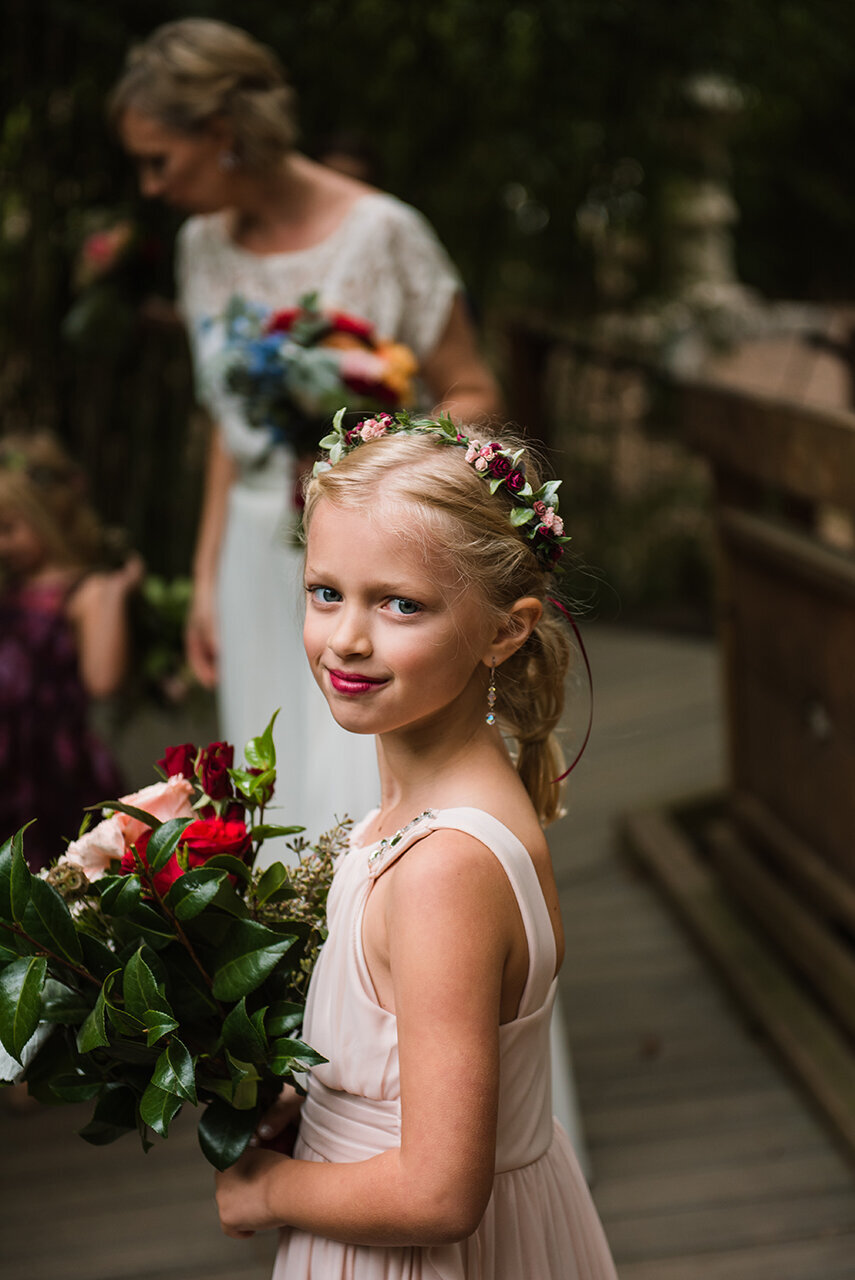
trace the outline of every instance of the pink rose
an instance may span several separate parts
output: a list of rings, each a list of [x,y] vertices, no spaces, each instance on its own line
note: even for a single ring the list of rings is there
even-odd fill
[[[162,822],[179,817],[193,817],[193,810],[189,801],[194,791],[191,785],[182,775],[174,775],[165,782],[159,782],[130,795],[121,797],[122,802],[145,812]],[[118,811],[115,817],[120,826],[126,848],[130,846],[146,831],[150,830],[149,825]]]
[[[58,865],[69,864],[79,868],[90,882],[97,880],[109,870],[111,861],[122,858],[125,851],[123,834],[117,815],[113,815],[82,835],[76,840],[70,843],[65,853],[58,861]]]
[[[474,462],[479,455],[480,447],[480,443],[476,441],[470,441],[470,442],[465,455],[465,461],[470,464]]]
[[[538,500],[533,503],[533,509],[536,515],[542,518],[547,510],[546,504],[542,500]]]
[[[483,456],[479,456],[474,463],[475,469],[480,472],[486,471],[488,467],[488,462]]]

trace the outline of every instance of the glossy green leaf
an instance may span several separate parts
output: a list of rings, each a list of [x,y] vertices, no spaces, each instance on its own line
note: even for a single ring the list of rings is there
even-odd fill
[[[82,961],[82,950],[73,919],[62,897],[50,884],[38,877],[32,877],[29,889],[30,898],[23,915],[22,925],[31,936],[51,950],[78,964]]]
[[[207,860],[205,864],[206,868],[215,868],[222,869],[249,884],[252,874],[247,864],[232,855],[224,854],[219,854]]]
[[[33,880],[24,856],[23,849],[22,832],[18,832],[12,839],[9,889],[10,895],[10,916],[16,923],[21,923],[30,899],[30,886]]]
[[[9,964],[0,973],[0,1040],[6,1050],[16,1061],[20,1062],[23,1050],[35,1031],[41,1016],[42,1004],[41,994],[46,979],[47,963],[43,957],[24,957]]]
[[[165,1035],[178,1028],[179,1024],[174,1018],[167,1015],[158,1010],[147,1010],[143,1016],[142,1020],[146,1030],[146,1041],[148,1046],[152,1046]]]
[[[260,903],[264,903],[273,895],[278,893],[284,885],[289,887],[289,876],[288,869],[279,861],[269,866],[261,876],[255,891],[256,900]]]
[[[140,1117],[153,1131],[163,1138],[168,1136],[169,1126],[182,1107],[182,1099],[174,1093],[164,1090],[152,1081],[147,1087],[140,1101],[139,1108]]]
[[[217,999],[236,1001],[259,986],[285,954],[294,941],[293,935],[281,935],[254,921],[244,920],[233,923],[222,946],[216,953],[213,993]]]
[[[283,1037],[275,1040],[272,1045],[272,1052],[268,1065],[273,1072],[278,1075],[283,1075],[293,1071],[305,1072],[313,1066],[321,1064],[328,1060],[303,1042]]]
[[[116,954],[98,938],[81,930],[78,934],[82,952],[84,965],[91,974],[103,981],[112,972],[116,965]]]
[[[141,883],[139,875],[133,874],[124,876],[106,877],[97,883],[101,886],[100,893],[100,906],[107,915],[120,916],[126,915],[139,904],[141,897]]]
[[[187,872],[172,885],[166,897],[165,903],[180,921],[191,919],[198,915],[214,900],[223,881],[227,881],[227,873],[221,869],[204,866]]]
[[[120,1084],[108,1084],[97,1102],[91,1121],[79,1131],[80,1136],[93,1145],[105,1145],[114,1141],[125,1134],[137,1130],[136,1100],[135,1093],[129,1088]]]
[[[189,818],[183,817],[172,819],[161,824],[151,837],[146,850],[146,860],[150,869],[154,872],[161,870],[173,855],[187,826],[196,821],[195,817]]]
[[[195,1078],[195,1062],[186,1047],[178,1038],[173,1036],[168,1045],[158,1059],[152,1077],[152,1083],[164,1090],[186,1099],[195,1105],[197,1101]]]
[[[242,1110],[236,1109],[220,1099],[216,1099],[207,1106],[200,1119],[198,1131],[200,1145],[204,1155],[217,1170],[223,1171],[231,1166],[245,1150],[255,1130],[257,1115],[256,1109]]]
[[[106,1027],[106,1005],[104,991],[102,986],[95,1005],[81,1026],[77,1035],[77,1047],[81,1053],[89,1053],[96,1049],[108,1046],[110,1042]]]
[[[264,840],[289,836],[303,832],[305,828],[301,826],[284,826],[264,823],[253,827],[249,833],[253,840]]]
[[[81,1074],[68,1074],[52,1078],[50,1085],[51,1092],[58,1098],[65,1102],[74,1103],[88,1101],[96,1097],[103,1087],[103,1081],[99,1078],[89,1078]]]
[[[247,1013],[245,999],[243,997],[229,1013],[223,1022],[222,1033],[223,1041],[229,1051],[239,1059],[247,1062],[258,1063],[266,1060],[268,1048],[266,1036],[264,1032],[264,1016],[266,1009],[258,1010],[252,1019]]]
[[[86,807],[90,810],[100,812],[105,811],[109,813],[120,812],[138,820],[145,825],[155,830],[161,826],[161,820],[141,809],[121,801],[107,801]]]
[[[155,950],[160,950],[174,941],[176,936],[173,925],[155,908],[142,901],[127,917],[113,917],[113,930],[116,937],[124,941],[144,941]]]
[[[277,709],[261,735],[247,742],[244,753],[246,762],[250,767],[267,771],[272,770],[276,763],[276,755],[273,737],[273,727],[280,711]]]
[[[126,1008],[136,1019],[143,1020],[148,1010],[157,1010],[171,1017],[172,1010],[159,988],[155,976],[144,955],[144,948],[140,947],[128,961],[125,967],[123,977],[123,995]]]
[[[287,1001],[277,1001],[268,1008],[265,1020],[266,1033],[272,1038],[279,1038],[287,1035],[301,1026],[304,1018],[304,1009],[302,1005]]]
[[[13,838],[9,837],[0,844],[0,919],[12,920],[11,900],[11,883],[12,849]]]
[[[49,977],[44,986],[42,1017],[51,1022],[69,1026],[77,1026],[85,1020],[92,1008],[92,1002],[86,996]]]

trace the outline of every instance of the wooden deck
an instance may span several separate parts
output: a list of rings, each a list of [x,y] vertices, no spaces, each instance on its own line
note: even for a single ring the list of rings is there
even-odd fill
[[[588,752],[573,776],[569,818],[555,828],[554,845],[568,938],[562,993],[598,1203],[623,1280],[851,1280],[855,1275],[855,1173],[805,1099],[730,1001],[653,888],[616,846],[614,823],[623,810],[715,787],[722,781],[715,656],[707,643],[591,627],[588,636],[596,683],[596,728]],[[73,1135],[88,1113],[64,1108],[18,1115],[1,1108],[0,1124],[0,1274],[12,1280],[266,1280],[275,1243],[271,1236],[237,1243],[220,1236],[213,1208],[210,1173],[195,1145],[191,1114],[173,1139],[143,1157],[131,1139],[95,1150]]]

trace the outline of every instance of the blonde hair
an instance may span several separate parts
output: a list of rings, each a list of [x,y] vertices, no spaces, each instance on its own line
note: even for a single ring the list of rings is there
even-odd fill
[[[305,528],[322,496],[339,505],[370,509],[380,489],[384,498],[416,508],[417,518],[413,523],[427,562],[461,590],[477,590],[498,624],[516,600],[531,596],[544,603],[544,615],[525,642],[500,668],[495,711],[501,729],[518,743],[516,768],[543,823],[551,822],[561,814],[560,788],[555,781],[563,771],[563,756],[554,732],[563,711],[565,678],[572,649],[564,626],[548,607],[552,576],[536,558],[531,545],[510,523],[511,497],[503,487],[495,494],[466,460],[463,449],[442,443],[436,435],[398,435],[367,441],[310,481],[306,489]],[[535,464],[527,447],[526,474],[534,489],[540,486]],[[510,450],[523,443],[504,433],[489,437]]]
[[[257,172],[280,159],[293,145],[297,136],[293,91],[274,52],[237,27],[213,19],[189,18],[161,25],[144,41],[130,49],[123,72],[110,94],[108,114],[116,126],[129,108],[180,134],[201,132],[217,117],[228,121],[234,132],[236,157],[247,169]]]
[[[29,524],[43,545],[49,562],[58,566],[88,568],[98,563],[104,552],[104,535],[100,522],[85,498],[85,485],[82,473],[53,435],[48,432],[38,432],[31,435],[8,435],[0,438],[0,509],[15,512]]]

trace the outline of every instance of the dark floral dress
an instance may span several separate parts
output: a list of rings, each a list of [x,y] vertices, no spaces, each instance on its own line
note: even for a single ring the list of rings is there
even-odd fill
[[[50,584],[23,586],[0,596],[0,843],[31,819],[38,819],[23,839],[30,868],[39,869],[64,851],[65,841],[77,835],[84,806],[119,796],[125,789],[118,769],[109,752],[88,726],[88,697],[80,679],[76,638],[66,607],[79,582],[72,587]]]

